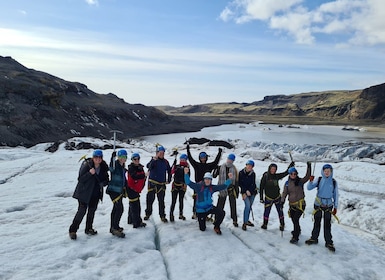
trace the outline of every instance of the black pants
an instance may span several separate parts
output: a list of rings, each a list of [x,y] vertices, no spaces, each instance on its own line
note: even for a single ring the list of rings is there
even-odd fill
[[[221,209],[223,210],[224,208],[227,196],[229,197],[230,206],[231,216],[233,222],[237,222],[237,213],[236,204],[236,200],[235,196],[231,193],[227,194],[229,195],[224,196],[220,196],[218,197],[217,208]]]
[[[304,212],[299,209],[294,207],[291,207],[290,210],[290,216],[293,223],[293,228],[294,226],[293,233],[293,238],[297,240],[299,239],[299,234],[300,236],[301,229],[299,221],[303,213]],[[303,204],[303,210],[305,210],[305,206]]]
[[[176,203],[178,197],[179,195],[179,215],[183,215],[184,202],[183,201],[186,190],[184,186],[175,186],[172,190],[171,192],[172,196],[172,201],[170,209],[170,215],[173,215],[175,209]]]
[[[77,212],[69,229],[69,232],[77,232],[82,221],[87,211],[86,223],[86,226],[85,231],[92,229],[95,213],[98,205],[99,199],[99,197],[91,197],[89,204],[78,201],[78,208]]]
[[[214,206],[213,207],[213,208],[206,212],[202,213],[197,213],[197,216],[199,224],[199,228],[201,231],[205,231],[206,227],[206,219],[209,214],[213,214],[215,215],[215,219],[214,226],[219,228],[225,216],[225,211],[221,209]]]
[[[127,194],[129,199],[128,221],[129,224],[133,224],[133,228],[134,226],[135,228],[140,226],[142,222],[142,220],[140,216],[141,211],[140,200],[140,194],[129,187],[127,190]]]
[[[116,200],[113,203],[113,208],[111,212],[111,228],[114,229],[118,230],[120,227],[119,225],[124,209],[122,201],[123,198],[124,197],[119,194],[114,192],[112,192],[109,194],[112,201]]]
[[[324,229],[324,237],[326,244],[333,244],[331,230],[331,212],[333,207],[327,207],[313,206],[316,211],[314,215],[314,225],[311,238],[314,240],[318,240],[318,239],[320,232],[321,223],[322,217],[323,215],[324,221],[323,227]]]
[[[166,185],[160,184],[155,184],[151,182],[149,182],[149,189],[147,193],[146,200],[146,208],[145,212],[148,217],[152,215],[153,209],[153,203],[155,199],[155,195],[157,196],[159,209],[159,214],[162,219],[166,216],[165,213],[165,201],[164,203],[165,195]]]

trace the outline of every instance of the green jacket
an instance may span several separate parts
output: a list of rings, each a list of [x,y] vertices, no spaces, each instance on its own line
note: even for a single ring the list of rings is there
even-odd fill
[[[273,165],[270,165],[267,172],[264,173],[261,179],[260,184],[260,200],[264,200],[263,195],[265,194],[266,198],[269,200],[274,200],[280,197],[280,190],[279,183],[278,181],[288,175],[288,168],[285,172],[279,173],[271,174],[270,170],[272,166]]]

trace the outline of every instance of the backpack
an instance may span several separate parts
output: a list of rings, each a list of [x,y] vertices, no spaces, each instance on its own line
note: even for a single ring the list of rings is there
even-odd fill
[[[132,189],[138,193],[140,193],[143,189],[145,184],[146,178],[134,180],[130,175],[128,171],[127,173],[127,181],[128,187]],[[144,171],[142,171],[143,173],[144,175]]]

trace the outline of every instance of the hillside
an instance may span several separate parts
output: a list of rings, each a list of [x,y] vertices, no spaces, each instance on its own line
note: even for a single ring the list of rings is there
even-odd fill
[[[380,122],[385,120],[385,84],[381,84],[363,90],[345,91],[334,91],[303,93],[292,95],[282,95],[266,96],[263,100],[250,103],[216,103],[196,105],[189,105],[181,107],[172,107],[166,106],[158,108],[169,114],[178,115],[220,116],[224,115],[238,117],[246,116],[260,119],[258,120],[268,119],[271,121],[285,122],[289,121],[300,122],[334,122],[345,123]]]
[[[0,146],[31,146],[37,143],[63,141],[75,136],[88,136],[106,139],[110,139],[112,135],[111,130],[118,130],[124,133],[117,136],[123,139],[140,136],[176,132],[194,131],[206,126],[229,122],[215,119],[210,119],[198,121],[194,118],[183,118],[183,122],[177,117],[170,116],[155,108],[137,104],[130,104],[113,94],[98,94],[89,89],[83,84],[76,82],[70,82],[40,71],[27,68],[10,57],[0,57]]]

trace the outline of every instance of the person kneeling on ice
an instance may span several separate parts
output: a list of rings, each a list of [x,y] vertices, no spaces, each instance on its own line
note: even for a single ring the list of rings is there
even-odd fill
[[[282,195],[281,202],[283,206],[288,195],[289,207],[289,216],[292,220],[294,228],[292,232],[292,237],[289,243],[298,244],[299,236],[301,232],[301,228],[299,222],[300,218],[304,213],[305,207],[306,207],[304,190],[303,185],[309,180],[311,173],[311,163],[307,161],[307,172],[304,178],[300,178],[298,175],[298,170],[294,167],[290,167],[288,171],[289,173],[289,178],[285,183]]]
[[[197,216],[200,230],[205,232],[206,226],[206,219],[209,214],[215,214],[214,230],[219,236],[221,233],[220,226],[223,220],[225,215],[225,211],[221,209],[214,206],[212,197],[213,193],[219,191],[224,190],[228,188],[232,181],[233,174],[229,173],[229,179],[226,180],[224,184],[220,185],[212,185],[212,177],[211,173],[207,172],[204,175],[203,181],[195,183],[190,180],[189,173],[189,168],[185,167],[184,171],[185,175],[185,183],[196,192],[197,196],[196,207]]]
[[[314,204],[314,225],[311,238],[305,241],[306,244],[310,245],[318,243],[318,238],[320,231],[322,215],[324,218],[324,231],[325,245],[329,250],[334,252],[335,248],[332,240],[331,227],[331,216],[335,216],[337,212],[338,204],[338,188],[337,181],[333,177],[333,167],[329,164],[325,164],[322,169],[321,174],[322,176],[318,178],[318,180],[314,181],[314,176],[310,176],[310,181],[308,184],[307,189],[310,190],[317,188],[317,193]]]

